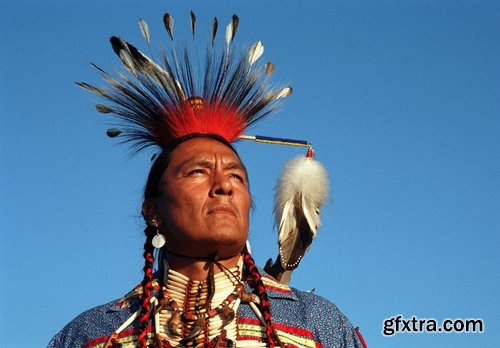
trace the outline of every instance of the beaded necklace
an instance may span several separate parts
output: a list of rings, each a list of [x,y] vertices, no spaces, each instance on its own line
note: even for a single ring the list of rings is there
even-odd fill
[[[235,341],[237,337],[236,312],[243,294],[242,273],[243,262],[241,257],[236,267],[229,269],[225,269],[213,275],[213,283],[209,279],[205,281],[195,281],[190,279],[182,274],[171,269],[165,263],[165,284],[162,289],[160,298],[155,304],[155,334],[157,342],[160,347],[204,347],[215,340],[226,346],[228,342]]]

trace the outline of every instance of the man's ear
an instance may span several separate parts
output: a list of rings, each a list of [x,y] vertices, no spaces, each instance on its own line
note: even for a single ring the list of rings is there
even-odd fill
[[[161,225],[161,220],[160,222],[158,216],[156,213],[154,204],[152,200],[150,199],[145,199],[142,205],[142,214],[147,223],[147,224],[152,226],[157,227]]]

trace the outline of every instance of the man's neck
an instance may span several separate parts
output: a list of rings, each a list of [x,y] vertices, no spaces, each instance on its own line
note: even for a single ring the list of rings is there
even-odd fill
[[[213,274],[221,272],[225,269],[236,267],[240,258],[239,254],[227,259],[214,261],[209,259],[198,259],[167,252],[164,259],[168,264],[168,268],[177,271],[192,280],[201,281],[206,280],[210,271],[210,264],[213,263]]]

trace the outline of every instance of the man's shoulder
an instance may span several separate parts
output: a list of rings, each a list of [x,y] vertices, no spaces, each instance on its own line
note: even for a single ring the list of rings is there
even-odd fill
[[[339,311],[335,304],[326,298],[315,293],[314,290],[306,291],[300,290],[285,284],[281,283],[271,276],[266,274],[265,273],[262,277],[263,282],[270,298],[279,299],[286,299],[296,303],[296,305],[310,307],[316,310]]]
[[[337,316],[342,315],[337,306],[330,300],[322,296],[317,294],[313,291],[303,291],[285,284],[280,283],[271,277],[262,277],[269,297],[274,306],[281,312],[288,314],[292,308],[295,308],[302,313],[306,314],[311,312],[320,313],[323,317],[324,315]]]
[[[339,309],[335,303],[313,291],[303,291],[279,282],[271,276],[265,275],[262,278],[270,299],[273,319],[278,329],[286,337],[291,336],[296,337],[300,337],[304,340],[312,339],[316,342],[320,342],[325,347],[337,346],[348,347],[364,347],[361,343],[357,329],[354,328],[351,322]]]
[[[109,302],[105,304],[94,307],[83,312],[77,316],[71,321],[56,335],[52,339],[48,344],[48,348],[53,348],[86,347],[94,341],[104,339],[117,329],[138,307],[138,302],[133,298],[128,298],[124,297]]]

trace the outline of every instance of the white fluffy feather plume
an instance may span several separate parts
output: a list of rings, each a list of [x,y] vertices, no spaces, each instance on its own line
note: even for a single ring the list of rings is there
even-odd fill
[[[321,163],[312,158],[301,156],[287,162],[277,185],[275,195],[275,206],[274,211],[279,232],[278,238],[279,250],[279,258],[282,269],[289,271],[296,268],[315,237],[320,223],[319,210],[327,198],[329,186],[328,173]],[[279,279],[281,275],[274,274],[281,282],[288,282],[289,275],[284,279]]]

